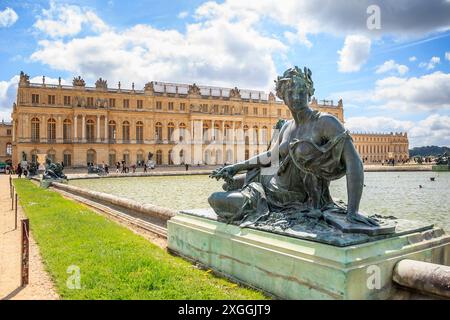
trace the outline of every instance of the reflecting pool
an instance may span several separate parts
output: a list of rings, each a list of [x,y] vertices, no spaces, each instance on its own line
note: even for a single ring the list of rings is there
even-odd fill
[[[373,214],[391,215],[401,218],[406,218],[431,222],[443,227],[450,232],[450,172],[365,172],[365,187],[360,207],[361,211]],[[209,206],[206,198],[213,192],[220,190],[223,183],[202,175],[198,176],[137,177],[78,180],[70,181],[70,184],[88,189],[107,193],[131,199],[140,202],[153,204],[174,209],[204,208]],[[346,200],[346,182],[345,177],[331,183],[331,193],[334,198]],[[431,177],[435,177],[435,181],[431,181]]]

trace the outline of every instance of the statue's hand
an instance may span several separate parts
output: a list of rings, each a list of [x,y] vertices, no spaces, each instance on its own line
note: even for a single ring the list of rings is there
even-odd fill
[[[222,178],[225,179],[230,178],[230,179],[237,174],[238,171],[234,165],[230,165],[216,169],[211,173],[209,177],[211,178],[215,178],[218,180]]]

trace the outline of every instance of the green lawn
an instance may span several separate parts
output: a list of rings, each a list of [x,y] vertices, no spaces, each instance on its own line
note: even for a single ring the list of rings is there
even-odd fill
[[[37,242],[46,267],[54,281],[58,292],[63,299],[265,299],[264,295],[256,291],[238,286],[228,281],[196,268],[191,264],[178,257],[171,256],[165,251],[129,230],[75,202],[64,198],[56,192],[39,188],[29,181],[16,179],[14,182],[21,204],[30,220],[30,227]],[[79,267],[81,278],[81,289],[69,289],[65,282],[72,275],[66,271],[71,264]]]

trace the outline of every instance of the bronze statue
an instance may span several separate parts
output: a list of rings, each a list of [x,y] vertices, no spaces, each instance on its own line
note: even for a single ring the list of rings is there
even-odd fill
[[[53,163],[50,158],[46,157],[46,168],[42,178],[45,180],[67,180],[66,176],[63,172],[63,167],[61,164],[57,163]]]
[[[281,215],[288,220],[293,216],[318,220],[324,218],[329,223],[338,227],[333,214],[337,212],[347,220],[346,224],[356,224],[375,229],[379,226],[378,220],[363,215],[358,211],[364,183],[363,165],[348,132],[337,118],[331,115],[312,110],[308,104],[314,92],[310,69],[302,70],[296,67],[286,70],[276,82],[276,94],[290,109],[293,119],[276,125],[281,127],[278,136],[274,138],[268,150],[246,161],[223,167],[212,172],[211,178],[225,179],[224,192],[215,192],[208,199],[211,206],[219,217],[229,222],[241,224],[272,220],[273,216]],[[333,202],[329,190],[330,181],[338,179],[345,175],[347,180],[348,205]],[[236,175],[243,171],[248,171],[245,175]],[[275,167],[275,171],[270,169]]]

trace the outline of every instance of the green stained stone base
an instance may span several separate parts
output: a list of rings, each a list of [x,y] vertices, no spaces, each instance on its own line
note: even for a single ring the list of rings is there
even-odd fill
[[[191,214],[180,213],[168,221],[168,247],[171,252],[197,262],[238,281],[260,289],[282,299],[383,299],[392,298],[395,293],[395,288],[392,281],[393,268],[399,260],[410,259],[450,265],[450,237],[439,228],[435,228],[345,247],[340,247],[258,230],[238,227]]]
[[[432,167],[432,171],[437,171],[435,172],[444,171],[450,171],[450,166],[448,165],[433,165]]]

